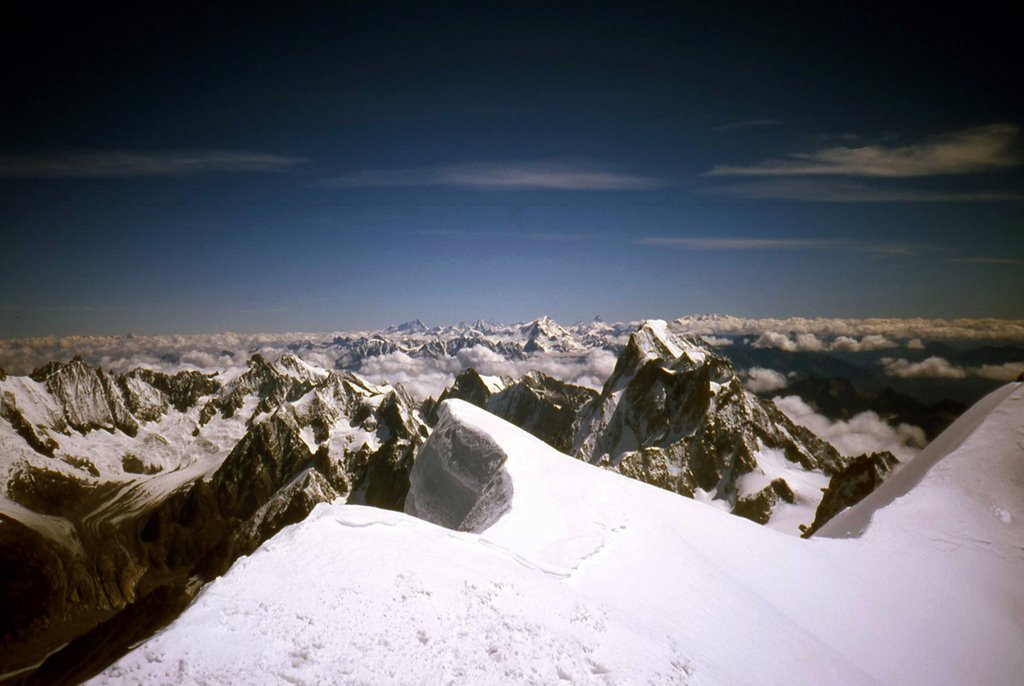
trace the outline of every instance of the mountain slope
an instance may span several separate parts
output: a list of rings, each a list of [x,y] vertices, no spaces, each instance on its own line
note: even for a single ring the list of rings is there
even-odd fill
[[[578,419],[572,453],[592,463],[606,465],[632,477],[690,497],[713,500],[737,514],[791,533],[799,533],[799,525],[810,523],[829,477],[841,470],[847,462],[833,447],[786,417],[773,404],[746,391],[728,361],[711,351],[701,339],[674,334],[663,321],[650,320],[633,333],[600,395],[583,408]]]
[[[426,445],[437,458],[414,469],[412,489],[422,515],[459,521],[460,533],[405,515],[342,505],[319,505],[305,522],[286,529],[207,588],[180,619],[107,670],[96,683],[247,681],[260,677],[303,682],[530,682],[760,684],[769,683],[1014,684],[1024,666],[1024,629],[1018,609],[1024,602],[1024,559],[1019,548],[1024,516],[1018,509],[973,520],[959,533],[927,509],[882,507],[861,538],[801,540],[561,455],[527,433],[465,402],[443,404],[438,429]],[[964,494],[1008,481],[1019,490],[1024,391],[1019,383],[1007,389],[968,439],[934,463],[905,497],[957,510],[963,493],[944,488],[943,464],[975,465],[978,479]],[[471,511],[497,491],[503,492],[497,520],[452,517],[451,487],[465,488],[470,473],[475,484],[458,503]]]
[[[375,386],[348,372],[327,372],[286,353],[272,363],[255,354],[246,367],[217,377],[185,372],[171,377],[143,369],[116,376],[77,360],[40,369],[31,378],[8,377],[0,382],[3,418],[0,422],[0,566],[7,570],[0,588],[0,603],[8,609],[0,619],[0,673],[28,668],[72,638],[79,638],[54,659],[64,664],[89,666],[90,634],[108,646],[131,642],[148,634],[128,633],[149,625],[130,610],[162,595],[171,606],[195,590],[196,582],[211,579],[284,526],[302,520],[317,503],[348,497],[354,501],[399,509],[404,502],[413,454],[428,432],[402,389]],[[146,614],[161,617],[161,608],[149,607]]]

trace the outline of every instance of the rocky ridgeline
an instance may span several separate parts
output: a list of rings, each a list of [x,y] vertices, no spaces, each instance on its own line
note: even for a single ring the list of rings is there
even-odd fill
[[[436,402],[429,400],[424,404],[424,414],[433,426],[437,421],[437,407],[445,400],[452,398],[466,401],[484,409],[529,432],[562,452],[570,453],[574,435],[574,425],[581,410],[599,394],[591,389],[567,383],[537,371],[530,371],[517,381],[508,378],[486,377],[470,368],[457,376],[453,384],[443,392]]]
[[[1,592],[2,673],[31,665],[68,640],[79,637],[49,662],[68,661],[67,651],[88,652],[91,641],[126,644],[168,619],[166,609],[182,606],[199,582],[213,578],[286,525],[302,520],[316,504],[347,495],[351,501],[402,509],[415,450],[429,433],[408,396],[399,388],[374,386],[354,374],[323,371],[287,353],[274,363],[254,355],[245,371],[230,380],[192,371],[171,375],[141,369],[117,376],[75,360],[38,369],[29,379],[8,378],[0,391],[0,408],[12,431],[2,434],[4,467],[0,508],[0,567],[6,570]],[[83,444],[95,451],[82,457]]]
[[[532,371],[518,381],[481,376],[473,370],[464,371],[437,401],[454,398],[470,402],[534,434],[557,449],[647,483],[690,497],[700,495],[723,503],[734,513],[762,524],[769,523],[781,504],[797,505],[806,510],[806,524],[828,517],[852,503],[848,495],[864,491],[866,479],[853,467],[870,463],[879,483],[896,461],[889,453],[848,459],[807,429],[792,422],[770,402],[747,392],[728,360],[714,353],[700,338],[676,335],[664,322],[647,322],[632,334],[601,394]],[[831,492],[845,497],[830,495],[816,515],[822,490],[798,487],[778,465],[764,460],[765,451],[782,456],[789,469],[817,474]],[[429,400],[424,414],[436,422],[436,406]],[[747,474],[755,477],[756,490],[748,487]]]

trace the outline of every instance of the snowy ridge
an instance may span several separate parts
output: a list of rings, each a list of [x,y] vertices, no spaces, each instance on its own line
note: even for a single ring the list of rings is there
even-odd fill
[[[470,683],[519,682],[761,684],[1014,684],[1024,668],[1024,633],[1018,608],[1024,603],[1020,511],[971,521],[960,546],[949,546],[950,531],[928,526],[932,511],[905,511],[897,526],[882,526],[885,508],[862,538],[804,540],[779,534],[698,503],[571,459],[483,410],[455,400],[446,403],[448,427],[486,437],[503,451],[513,493],[509,510],[481,533],[457,533],[405,515],[342,505],[319,505],[307,521],[287,529],[210,586],[178,621],[108,669],[95,683],[249,681],[258,674],[307,683],[378,681],[444,683],[453,679]],[[970,439],[935,465],[983,463],[977,487],[990,487],[1019,475],[1024,456],[1019,429],[1024,418],[1024,392],[1018,384],[991,410]],[[907,495],[949,506],[941,483],[926,476]]]
[[[1024,523],[1024,421],[1024,383],[1011,383],[989,394],[959,418],[918,455],[862,501],[833,518],[816,535],[826,537],[847,537],[873,533],[881,528],[898,526],[901,518],[914,519],[913,525],[924,524],[926,529],[954,530],[969,513],[976,518],[981,511],[983,521],[992,515],[1007,525]],[[940,507],[929,504],[924,498],[938,490],[944,491]],[[917,514],[921,510],[934,510],[934,514],[926,518]],[[1014,442],[1021,452],[1019,456],[1013,450]],[[872,525],[876,512],[880,521]],[[1010,531],[997,526],[996,531]]]

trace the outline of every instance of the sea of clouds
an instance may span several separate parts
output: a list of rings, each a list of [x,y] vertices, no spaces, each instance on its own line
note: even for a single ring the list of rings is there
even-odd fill
[[[756,336],[753,345],[795,352],[841,351],[847,353],[892,351],[876,363],[892,377],[961,379],[973,376],[1008,382],[1024,372],[1024,360],[964,368],[937,356],[914,362],[899,355],[899,349],[922,350],[925,340],[964,341],[1024,341],[1024,322],[1004,320],[867,319],[747,319],[717,316],[679,318],[672,328],[701,335],[715,346],[731,345],[731,336]],[[336,337],[368,335],[364,332],[296,333],[246,334],[229,333],[161,336],[83,336],[0,340],[0,367],[10,374],[24,375],[50,361],[64,361],[79,355],[87,362],[120,373],[139,366],[171,373],[183,370],[217,371],[240,367],[256,352],[271,360],[289,350],[312,364],[332,370],[348,350],[332,344]],[[599,389],[615,367],[616,355],[600,348],[581,354],[543,354],[511,360],[481,345],[459,351],[454,357],[415,357],[400,351],[365,359],[353,370],[375,383],[399,383],[416,399],[438,396],[461,371],[472,367],[482,374],[516,378],[535,369],[568,382]],[[870,411],[846,421],[833,421],[819,414],[793,395],[775,401],[786,414],[836,445],[845,455],[889,449],[903,460],[925,444],[921,429],[905,425],[892,426]],[[790,379],[781,371],[754,367],[743,374],[747,388],[760,394],[784,390]]]

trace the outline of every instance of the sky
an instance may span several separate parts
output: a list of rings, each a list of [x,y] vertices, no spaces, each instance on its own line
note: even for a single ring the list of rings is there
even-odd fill
[[[419,318],[431,325],[483,318],[512,322],[547,314],[564,323],[588,319],[625,320],[713,311],[745,317],[1024,317],[1024,77],[1017,67],[1022,5],[975,3],[954,12],[910,4],[620,3],[442,3],[346,2],[333,5],[180,2],[167,7],[96,5],[10,8],[0,31],[2,114],[0,133],[0,338],[58,335],[354,330]]]

